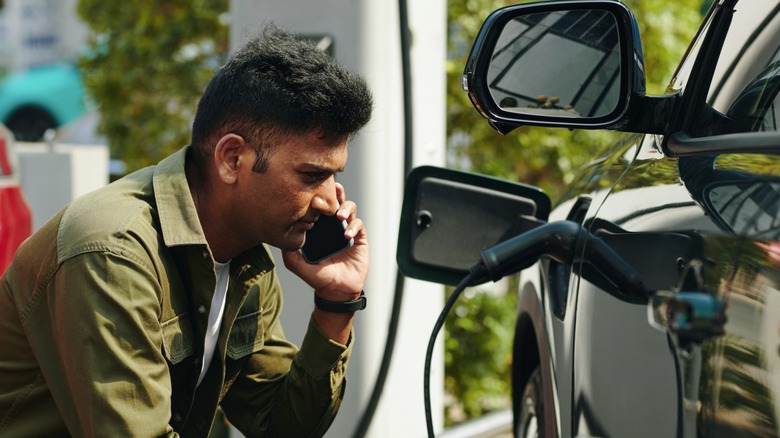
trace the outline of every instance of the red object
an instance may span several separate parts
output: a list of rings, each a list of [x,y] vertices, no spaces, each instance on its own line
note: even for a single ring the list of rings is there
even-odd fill
[[[32,215],[21,191],[18,175],[14,172],[13,141],[12,134],[2,126],[0,130],[0,274],[2,274],[10,263],[17,248],[32,233]]]
[[[11,175],[12,171],[10,163],[10,158],[5,137],[0,137],[0,175],[7,176]]]

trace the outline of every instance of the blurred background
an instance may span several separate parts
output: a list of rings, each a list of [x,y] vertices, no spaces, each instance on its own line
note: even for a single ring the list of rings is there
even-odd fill
[[[556,200],[581,166],[616,138],[611,133],[523,127],[504,137],[493,131],[472,107],[460,85],[466,56],[484,18],[494,9],[514,2],[487,0],[434,0],[409,4],[371,0],[305,0],[282,2],[267,0],[139,0],[131,2],[107,2],[103,0],[0,0],[0,119],[15,135],[20,155],[22,187],[32,207],[36,229],[68,200],[142,167],[153,164],[188,143],[191,122],[200,94],[213,73],[239,45],[271,21],[310,39],[348,67],[364,75],[374,91],[377,106],[374,119],[350,148],[350,165],[342,180],[372,233],[372,270],[367,287],[369,309],[357,317],[355,355],[350,365],[347,398],[329,436],[424,436],[422,375],[425,346],[448,289],[401,278],[395,264],[395,244],[405,172],[412,166],[431,164],[465,169],[539,186]],[[509,374],[515,310],[515,287],[511,278],[499,284],[467,291],[449,316],[437,348],[432,371],[434,416],[437,429],[456,435],[459,426],[489,416],[506,425],[511,401]],[[638,19],[643,42],[649,94],[662,94],[712,0],[626,0]],[[287,299],[283,320],[290,339],[300,342],[311,307],[309,290],[292,276],[282,277]],[[219,437],[236,433],[221,423],[214,433]]]

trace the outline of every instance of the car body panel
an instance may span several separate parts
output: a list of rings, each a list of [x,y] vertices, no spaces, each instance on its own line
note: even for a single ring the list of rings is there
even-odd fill
[[[773,133],[748,134],[769,117],[766,111],[758,113],[752,108],[771,108],[778,89],[778,69],[764,60],[776,54],[779,23],[776,2],[751,3],[739,1],[730,31],[723,23],[732,18],[728,12],[711,9],[668,90],[677,97],[676,115],[662,135],[628,135],[582,174],[550,216],[551,221],[572,217],[576,199],[584,197],[591,201],[581,220],[592,233],[602,236],[643,275],[649,289],[680,295],[696,291],[724,304],[724,323],[712,328],[713,333],[694,340],[655,328],[648,320],[649,307],[624,302],[603,291],[611,287],[585,264],[564,266],[546,259],[521,274],[518,318],[541,324],[517,333],[515,345],[536,344],[541,356],[549,356],[548,375],[554,398],[554,428],[546,427],[547,436],[777,436],[778,394],[780,390],[780,314],[778,288],[778,240],[774,229],[778,216],[779,143]],[[698,99],[704,98],[728,119],[696,109]],[[748,127],[734,115],[741,108],[752,125]],[[524,373],[516,373],[515,391],[522,391]],[[745,165],[745,152],[755,157],[756,165]],[[723,48],[720,61],[712,47]],[[716,78],[711,85],[706,79],[708,73]],[[533,343],[525,333],[534,333]],[[520,359],[519,367],[530,368]]]
[[[698,260],[706,266],[698,288],[726,301],[724,334],[687,345],[668,334],[653,329],[647,323],[647,308],[621,302],[580,276],[575,275],[570,287],[575,290],[577,315],[573,334],[553,336],[553,344],[573,345],[573,360],[557,363],[556,375],[573,375],[571,416],[565,407],[560,410],[562,435],[588,436],[777,436],[778,353],[780,317],[777,264],[772,265],[776,236],[765,232],[758,241],[725,226],[703,196],[701,186],[716,184],[711,176],[714,157],[668,157],[659,145],[664,139],[646,136],[627,172],[611,188],[610,194],[589,216],[592,233],[604,226],[610,233],[640,234],[645,233],[673,233],[694,238],[690,250],[679,253],[635,246],[634,253],[646,259],[631,262],[642,273],[642,263],[653,263],[660,257],[665,265],[679,263],[677,282],[670,267],[662,281],[647,286],[654,290],[685,290],[685,268]],[[772,189],[764,189],[765,195],[754,202],[763,206],[748,206],[728,212],[733,217],[743,217],[742,222],[772,221],[772,217],[757,217],[756,211],[768,211],[777,220],[777,196]],[[753,175],[740,165],[740,188],[757,182],[773,181],[777,175]],[[764,169],[778,169],[777,155],[763,155]],[[604,160],[616,160],[631,154],[627,151],[613,151]],[[659,268],[650,268],[645,277],[659,277]],[[602,179],[610,172],[603,167],[596,172]],[[549,328],[560,324],[547,318]],[[541,264],[541,277],[550,272]],[[581,273],[581,266],[573,268],[576,275]],[[552,297],[561,292],[547,290]],[[581,195],[589,188],[579,187]],[[568,392],[565,385],[557,391]]]

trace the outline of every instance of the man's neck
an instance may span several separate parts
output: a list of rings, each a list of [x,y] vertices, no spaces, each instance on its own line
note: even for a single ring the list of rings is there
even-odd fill
[[[215,204],[218,197],[214,195],[214,191],[209,185],[210,180],[207,175],[203,175],[196,166],[189,161],[185,164],[185,172],[188,185],[199,220],[207,242],[214,258],[218,262],[226,262],[232,259],[235,255],[229,248],[229,240],[221,230],[223,228],[222,217],[218,214],[220,207]]]

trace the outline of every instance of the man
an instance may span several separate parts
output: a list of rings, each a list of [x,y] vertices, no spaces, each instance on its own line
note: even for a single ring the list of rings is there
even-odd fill
[[[77,200],[56,215],[20,248],[0,284],[0,436],[207,436],[220,406],[230,422],[248,436],[315,436],[324,434],[334,417],[344,394],[346,366],[352,344],[352,318],[365,302],[361,295],[368,268],[367,235],[355,207],[333,177],[347,165],[347,141],[369,121],[373,101],[364,81],[336,65],[329,56],[273,26],[236,53],[212,79],[197,108],[191,145],[158,163]],[[266,243],[282,249],[285,266],[311,286],[318,303],[299,351],[285,339],[279,320],[282,303],[280,287]],[[354,239],[354,246],[318,264],[306,264],[299,251],[318,216],[334,214],[348,223],[344,237]]]

